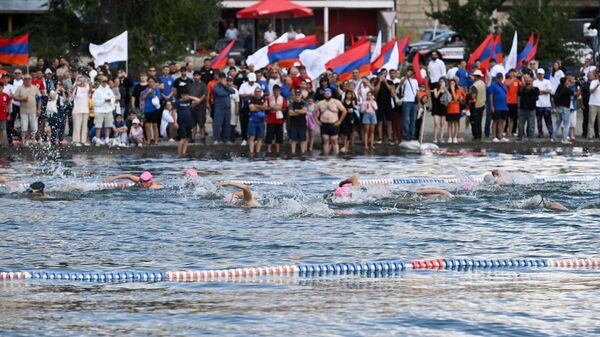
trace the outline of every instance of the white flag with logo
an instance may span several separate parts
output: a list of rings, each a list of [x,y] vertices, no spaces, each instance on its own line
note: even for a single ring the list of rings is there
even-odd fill
[[[332,59],[344,53],[345,47],[344,49],[345,36],[344,34],[340,34],[331,39],[326,43],[316,49],[310,50],[305,50],[300,53],[299,58],[301,62],[305,67],[307,72],[311,79],[316,79],[321,74],[326,71],[325,64]]]
[[[516,69],[517,65],[517,44],[518,42],[517,33],[515,30],[512,46],[510,52],[504,63],[504,69],[507,71],[511,69]]]
[[[288,42],[288,38],[287,33],[285,33],[268,45],[261,48],[253,54],[249,56],[246,61],[246,65],[253,64],[256,70],[263,68],[269,65],[268,50],[268,46],[277,43],[283,43]]]
[[[126,31],[121,34],[109,40],[103,44],[99,45],[94,44],[90,43],[89,47],[89,51],[95,61],[96,65],[101,65],[105,63],[109,63],[128,60],[128,32]]]

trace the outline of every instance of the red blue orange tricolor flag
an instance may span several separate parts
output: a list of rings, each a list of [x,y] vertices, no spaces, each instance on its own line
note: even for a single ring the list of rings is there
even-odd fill
[[[29,63],[29,54],[28,33],[23,35],[14,37],[10,39],[8,38],[0,37],[0,63],[7,64],[25,65]]]

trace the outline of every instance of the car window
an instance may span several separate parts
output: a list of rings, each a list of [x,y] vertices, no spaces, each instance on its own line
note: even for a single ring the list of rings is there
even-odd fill
[[[430,41],[433,36],[433,33],[431,32],[424,32],[421,38],[421,41]]]
[[[437,36],[431,41],[435,43],[439,42],[442,42],[447,40],[451,38],[450,34],[442,34]]]

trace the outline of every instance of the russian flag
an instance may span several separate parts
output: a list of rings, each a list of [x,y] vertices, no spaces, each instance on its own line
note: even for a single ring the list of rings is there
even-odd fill
[[[27,65],[29,62],[29,54],[28,33],[23,35],[14,37],[12,39],[0,37],[0,63],[6,64]]]
[[[401,40],[398,44],[399,56],[399,63],[402,64],[405,60],[409,53],[409,48],[410,36],[407,36]]]
[[[351,48],[342,54],[329,61],[325,65],[326,69],[332,69],[339,77],[339,81],[345,81],[352,78],[351,72],[356,69],[359,69],[361,77],[370,74],[370,54],[371,44],[370,42],[366,42]]]
[[[528,61],[528,57],[534,46],[534,33],[532,32],[528,41],[522,52],[518,54],[518,60],[517,64],[520,66],[524,60]]]
[[[392,55],[393,50],[394,52],[394,47],[397,41],[397,38],[394,38],[393,40],[385,44],[381,49],[381,53],[371,64],[371,71],[374,73],[380,69],[386,64],[388,63]]]
[[[234,38],[228,45],[227,45],[211,63],[210,66],[213,69],[221,69],[225,67],[227,63],[228,57],[229,59],[229,54],[232,48],[236,41]]]
[[[295,62],[299,62],[299,56],[302,51],[310,49],[316,49],[317,45],[317,35],[310,35],[303,38],[289,41],[284,43],[277,43],[268,46],[268,57],[271,64],[278,62],[281,67],[291,67]]]
[[[471,55],[469,58],[467,66],[469,70],[471,69],[471,65],[476,61],[474,60],[481,59],[482,54],[488,45],[493,42],[493,34],[489,34],[486,38]]]
[[[494,46],[494,51],[493,53],[494,57],[498,64],[502,64],[504,60],[503,58],[504,56],[502,47],[501,34],[497,34]]]

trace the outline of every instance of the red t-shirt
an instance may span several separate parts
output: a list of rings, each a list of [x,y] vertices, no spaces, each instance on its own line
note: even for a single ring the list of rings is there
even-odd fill
[[[36,79],[32,81],[32,84],[37,87],[40,92],[44,90],[45,90],[45,86],[44,81],[39,79]]]
[[[8,109],[11,103],[11,99],[9,95],[3,92],[0,92],[0,121],[4,121],[8,120]]]
[[[272,111],[268,111],[266,120],[267,124],[283,124],[285,120],[285,118],[279,119],[276,118],[276,112]],[[282,100],[282,110],[280,111],[284,112],[287,108],[287,103],[286,99],[282,96],[281,95],[277,97],[280,97]],[[271,107],[271,103],[270,101],[271,97],[275,97],[273,96],[269,96],[266,100],[267,105]]]
[[[508,88],[507,91],[507,104],[517,104],[518,102],[518,91],[521,85],[521,82],[517,79],[515,79],[511,85],[508,85],[509,80],[508,79],[504,81]]]
[[[292,77],[292,84],[291,89],[300,89],[300,85],[303,80],[300,76],[295,76],[297,77]]]

